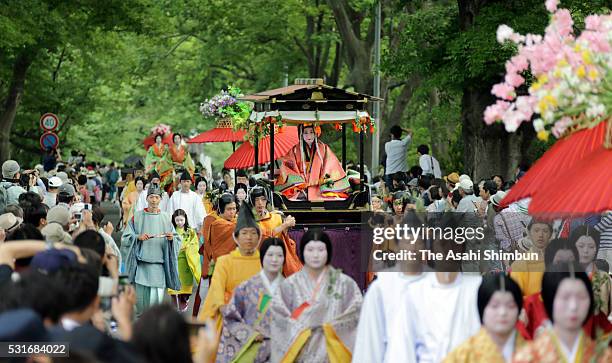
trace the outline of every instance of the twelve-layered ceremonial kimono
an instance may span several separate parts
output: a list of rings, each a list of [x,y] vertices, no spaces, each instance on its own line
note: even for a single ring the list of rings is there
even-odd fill
[[[195,165],[191,158],[190,154],[183,145],[179,145],[171,144],[168,149],[168,160],[172,165],[175,170],[181,168],[189,172],[190,175],[193,175],[195,170]]]
[[[156,169],[157,164],[162,160],[166,158],[167,151],[167,147],[164,143],[159,146],[156,144],[154,144],[148,148],[145,160],[145,173],[149,173],[154,170],[160,171]]]
[[[293,147],[281,160],[280,174],[275,184],[275,189],[282,192],[289,199],[298,199],[300,192],[306,192],[308,200],[335,199],[344,199],[348,197],[347,193],[351,188],[346,174],[336,156],[326,144],[316,140],[310,147],[301,140],[299,144]]]
[[[220,363],[229,362],[233,360],[248,362],[267,362],[270,358],[270,314],[269,309],[271,300],[277,288],[284,279],[280,273],[274,281],[269,281],[263,270],[237,287],[230,303],[222,307],[223,325],[222,333],[216,359]],[[256,342],[254,338],[260,335],[264,337],[263,342]]]
[[[397,310],[397,317],[394,321],[390,335],[388,359],[393,362],[441,362],[446,355],[473,335],[477,333],[481,326],[477,305],[477,293],[482,277],[473,275],[459,274],[451,284],[440,284],[434,272],[425,272],[425,277],[410,286],[401,298],[402,308]]]
[[[203,309],[199,315],[199,320],[205,320],[209,318],[216,321],[217,332],[220,333],[221,329],[221,321],[220,308],[229,302],[236,287],[256,274],[261,270],[261,264],[258,250],[251,256],[243,256],[238,249],[236,249],[229,254],[218,258],[212,278],[209,290],[204,303]]]
[[[524,347],[518,351],[513,360],[513,363],[573,363],[604,362],[598,358],[603,355],[604,351],[600,352],[596,352],[596,343],[581,332],[571,351],[562,344],[552,329],[548,329],[537,337],[534,341],[530,342]]]
[[[476,334],[453,350],[443,361],[443,363],[502,363],[511,362],[513,356],[527,343],[516,330],[512,334],[501,351],[492,339],[484,327]]]
[[[192,292],[194,281],[199,281],[201,274],[201,266],[198,252],[199,246],[198,236],[193,228],[185,229],[181,227],[177,228],[177,232],[182,241],[179,253],[178,254],[178,270],[181,287],[179,291],[169,289],[169,295],[185,294],[190,295]]]
[[[181,239],[174,229],[169,215],[165,212],[153,213],[146,209],[135,213],[123,232],[122,238],[121,249],[125,263],[127,273],[130,283],[135,284],[137,296],[136,313],[140,315],[148,307],[162,302],[167,288],[176,290],[180,289],[180,284],[177,265],[178,253],[181,243]],[[145,233],[154,237],[141,242],[137,237]],[[164,233],[174,233],[174,238],[170,241],[165,237]]]
[[[365,363],[376,362],[385,363],[392,362],[388,357],[387,347],[392,334],[391,327],[399,309],[403,307],[404,303],[401,299],[402,294],[415,282],[423,278],[424,274],[416,275],[407,275],[402,272],[380,272],[377,279],[369,286],[363,301],[352,362],[357,363]]]
[[[189,225],[195,228],[199,231],[202,227],[203,221],[206,215],[201,199],[198,194],[190,190],[187,192],[179,191],[175,191],[169,199],[167,207],[167,212],[172,215],[177,209],[181,209],[185,211]]]
[[[350,362],[351,358],[362,300],[362,295],[355,281],[335,268],[328,265],[326,269],[315,282],[304,269],[288,277],[281,285],[272,302],[272,362]]]
[[[257,221],[262,233],[264,239],[270,237],[276,237],[283,240],[286,249],[285,260],[283,267],[283,275],[287,277],[300,270],[303,266],[297,254],[296,242],[292,239],[291,239],[286,231],[276,234],[274,233],[274,229],[282,225],[282,219],[279,214],[272,212],[273,213],[268,212],[266,215],[257,217]]]

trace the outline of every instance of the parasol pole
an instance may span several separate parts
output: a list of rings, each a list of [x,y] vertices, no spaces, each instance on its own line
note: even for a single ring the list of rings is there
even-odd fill
[[[274,154],[274,135],[275,125],[271,118],[270,121],[270,173],[269,178],[271,186],[270,195],[270,203],[273,210],[274,208],[274,199],[273,195],[274,191],[274,165],[275,161]]]
[[[258,163],[259,165],[258,154],[259,150],[258,143],[259,141],[257,133],[255,136],[254,143],[254,163],[255,161],[254,169],[254,173],[257,174],[258,172]]]
[[[364,179],[364,133],[363,128],[360,124],[360,131],[359,135],[360,139],[359,156],[360,162],[359,168],[360,174],[360,191],[363,191]]]
[[[342,130],[342,166],[344,171],[346,171],[346,129],[345,124],[341,124]]]

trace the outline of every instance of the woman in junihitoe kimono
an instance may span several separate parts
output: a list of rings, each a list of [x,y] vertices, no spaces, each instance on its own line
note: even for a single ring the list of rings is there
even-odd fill
[[[603,354],[611,354],[607,351],[608,342],[604,342],[599,346],[583,332],[582,328],[593,313],[594,301],[591,283],[586,273],[582,272],[574,272],[580,266],[572,264],[562,266],[558,265],[543,274],[541,294],[546,311],[553,324],[551,328],[537,336],[535,340],[529,343],[515,355],[513,363],[548,363],[603,362]]]
[[[275,184],[275,188],[288,198],[294,200],[347,199],[350,188],[348,178],[336,156],[329,147],[318,139],[320,135],[320,127],[309,124],[303,124],[298,127],[300,142],[289,151],[281,160],[280,174]]]
[[[182,143],[182,136],[178,133],[174,133],[173,138],[173,143],[168,148],[167,160],[175,171],[180,170],[184,170],[188,171],[190,175],[194,175],[195,171],[195,165],[191,158],[191,157],[185,146]],[[162,186],[166,186],[167,181],[162,180]]]
[[[150,174],[154,172],[160,176],[161,184],[159,185],[163,188],[171,178],[173,170],[171,162],[168,162],[169,154],[168,145],[162,143],[163,137],[162,133],[155,136],[155,143],[148,149],[145,161],[145,173]]]
[[[285,248],[283,241],[277,238],[267,238],[262,243],[260,250],[260,257],[262,265],[262,269],[259,273],[237,287],[231,301],[221,308],[223,319],[223,328],[216,359],[218,363],[233,362],[267,362],[270,358],[270,317],[269,308],[271,300],[277,289],[284,279],[281,272],[284,264]]]
[[[478,291],[478,309],[482,326],[479,332],[457,347],[444,359],[443,363],[501,363],[510,362],[515,353],[527,343],[515,329],[522,303],[522,293],[518,284],[505,274],[489,274],[484,277]]]
[[[355,281],[330,265],[332,254],[332,245],[328,235],[318,229],[311,229],[304,234],[299,247],[299,255],[304,265],[303,269],[287,278],[281,285],[272,302],[271,310],[272,318],[272,362],[350,362],[351,358],[362,300],[361,292]]]

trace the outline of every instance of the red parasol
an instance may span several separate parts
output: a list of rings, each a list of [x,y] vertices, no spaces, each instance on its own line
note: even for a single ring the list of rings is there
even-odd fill
[[[579,131],[556,142],[525,174],[510,190],[506,197],[502,200],[501,205],[506,206],[518,200],[532,196],[537,192],[550,188],[550,182],[559,180],[559,175],[583,160],[588,155],[602,145],[606,131],[606,122],[600,122],[596,127]],[[564,185],[565,180],[561,179]],[[567,190],[564,187],[560,190]]]
[[[215,128],[206,131],[189,140],[188,143],[196,143],[219,142],[238,142],[243,141],[246,131],[242,130],[233,131],[233,125],[231,119],[219,119]]]
[[[148,136],[143,140],[143,143],[146,150],[155,143],[155,136],[158,134],[152,134]],[[169,145],[173,143],[173,133],[168,133],[163,137],[162,142],[163,144],[167,144]]]
[[[188,143],[196,143],[219,142],[236,142],[243,141],[246,131],[242,130],[235,131],[229,128],[214,128],[198,135],[188,141]]]
[[[608,149],[600,144],[600,147],[570,168],[561,172],[553,183],[534,194],[529,206],[529,213],[544,219],[550,219],[576,217],[601,213],[607,210],[612,210],[612,149]]]
[[[294,146],[299,142],[297,126],[285,126],[279,132],[274,135],[274,153],[275,159],[282,157]],[[223,167],[230,169],[242,169],[254,166],[255,161],[254,158],[255,153],[254,148],[250,142],[244,142],[225,162]],[[270,161],[270,137],[267,136],[258,142],[258,162],[262,164]]]

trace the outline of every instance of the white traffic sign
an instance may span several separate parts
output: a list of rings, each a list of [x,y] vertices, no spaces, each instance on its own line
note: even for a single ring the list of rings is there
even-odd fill
[[[59,125],[59,120],[57,116],[55,114],[51,113],[46,113],[40,117],[40,126],[43,130],[48,131],[52,131],[56,130]]]

